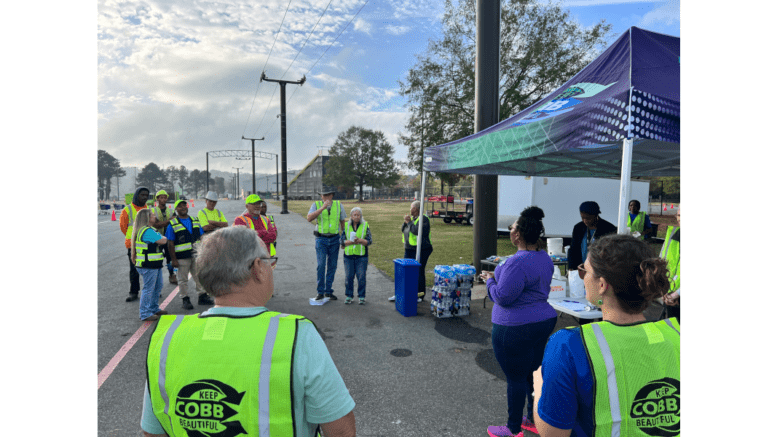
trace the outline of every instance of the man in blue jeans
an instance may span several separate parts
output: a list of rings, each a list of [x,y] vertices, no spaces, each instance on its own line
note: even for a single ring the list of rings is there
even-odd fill
[[[316,223],[314,234],[316,238],[317,272],[317,295],[316,300],[322,300],[325,296],[331,300],[338,300],[333,294],[332,286],[337,266],[340,246],[340,234],[344,228],[346,216],[344,209],[340,202],[333,200],[335,190],[325,189],[320,192],[321,200],[313,203],[307,216],[307,221]]]

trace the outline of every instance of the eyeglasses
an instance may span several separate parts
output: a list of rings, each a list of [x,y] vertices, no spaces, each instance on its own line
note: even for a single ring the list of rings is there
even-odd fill
[[[261,257],[256,259],[267,260],[269,260],[271,268],[274,269],[276,266],[278,259],[278,257],[277,256],[273,256],[275,257],[263,258]],[[249,265],[249,269],[251,269],[253,265],[253,260]]]
[[[585,271],[584,264],[580,264],[577,268],[577,271],[578,269],[580,279],[584,279],[586,274],[588,273],[586,269]]]

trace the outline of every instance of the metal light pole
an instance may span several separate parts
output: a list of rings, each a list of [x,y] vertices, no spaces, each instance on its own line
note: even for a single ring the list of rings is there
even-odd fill
[[[235,198],[237,199],[239,195],[239,170],[243,168],[242,167],[240,168],[232,167],[232,168],[237,170],[237,176],[235,188]]]
[[[293,81],[275,80],[267,78],[264,71],[261,76],[260,81],[278,82],[281,89],[281,145],[282,177],[282,197],[281,195],[282,207],[281,214],[288,214],[287,203],[287,165],[286,142],[286,103],[285,86],[287,83],[303,85],[306,80],[305,75],[300,81]]]
[[[265,138],[264,137],[257,139],[251,138],[247,138],[243,136],[240,137],[244,140],[251,140],[252,148],[251,158],[252,162],[252,171],[253,181],[252,190],[252,194],[256,194],[256,183],[255,179],[256,175],[255,170],[255,166],[254,145],[255,141],[260,140],[264,140]]]

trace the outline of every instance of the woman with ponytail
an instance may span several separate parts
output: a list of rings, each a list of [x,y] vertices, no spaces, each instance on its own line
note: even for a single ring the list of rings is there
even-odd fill
[[[647,244],[629,235],[609,235],[592,242],[586,260],[578,268],[586,290],[586,299],[602,308],[604,321],[558,331],[548,341],[541,367],[534,375],[535,397],[538,401],[535,410],[536,427],[542,437],[592,436],[616,435],[631,436],[680,435],[680,325],[675,318],[649,322],[642,313],[652,301],[666,294],[669,289],[666,261],[654,257]]]
[[[533,422],[533,386],[532,372],[540,366],[545,345],[556,324],[557,314],[547,301],[554,267],[550,256],[542,250],[540,237],[545,234],[542,220],[544,213],[540,208],[533,206],[525,209],[515,223],[510,226],[510,239],[518,251],[492,272],[484,271],[481,275],[486,281],[489,296],[494,303],[492,314],[492,340],[495,356],[506,377],[507,385],[508,417],[507,424],[502,426],[489,426],[487,431],[490,437],[504,437],[523,436],[521,428],[536,432]],[[522,417],[524,405],[527,405],[527,417]]]

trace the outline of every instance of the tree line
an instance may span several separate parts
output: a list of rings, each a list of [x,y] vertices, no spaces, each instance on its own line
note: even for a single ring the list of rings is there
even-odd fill
[[[160,168],[157,164],[150,162],[136,176],[135,185],[147,187],[153,193],[159,190],[165,190],[173,198],[175,191],[187,194],[194,199],[206,191],[206,172],[197,169],[189,170],[184,166],[169,166],[165,169]],[[126,176],[126,170],[122,169],[119,160],[104,150],[98,150],[98,196],[100,200],[107,200],[111,191],[112,181],[117,177]],[[224,177],[211,177],[209,181],[210,189],[215,191],[220,195],[226,193],[226,185]]]

